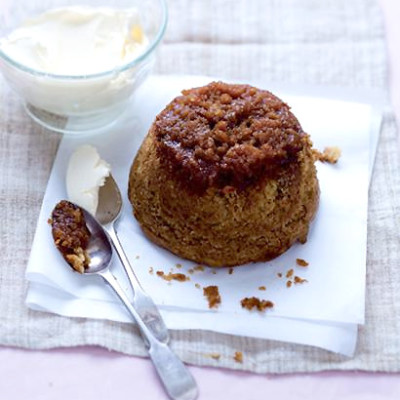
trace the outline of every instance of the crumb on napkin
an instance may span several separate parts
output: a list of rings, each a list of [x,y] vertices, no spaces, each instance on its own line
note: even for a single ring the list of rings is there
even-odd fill
[[[293,269],[289,269],[286,274],[286,278],[289,278],[293,275],[294,271]]]
[[[189,277],[182,273],[175,273],[169,272],[171,273],[166,274],[162,271],[158,271],[156,272],[157,276],[158,276],[167,281],[170,281],[175,280],[180,282],[184,282],[190,280],[190,277]]]
[[[217,308],[218,306],[221,302],[221,298],[219,292],[218,286],[208,286],[203,288],[203,293],[204,295],[207,299],[209,304],[209,308]]]
[[[322,162],[328,162],[326,163],[336,164],[339,159],[341,155],[341,150],[340,148],[335,146],[330,146],[332,147],[325,147],[323,151],[324,152],[317,151],[319,150],[313,149],[313,151],[314,157],[318,160]]]
[[[268,300],[260,299],[256,297],[252,297],[248,298],[247,297],[241,300],[241,306],[246,309],[251,310],[255,308],[259,311],[263,311],[268,308],[272,308],[274,307],[274,303]]]
[[[296,264],[301,267],[306,267],[310,264],[308,262],[303,259],[297,258],[296,260]]]
[[[243,362],[243,353],[240,351],[236,351],[233,358],[236,362],[241,363]]]
[[[295,276],[294,279],[294,283],[297,284],[302,284],[309,281],[307,281],[307,280],[298,276]]]

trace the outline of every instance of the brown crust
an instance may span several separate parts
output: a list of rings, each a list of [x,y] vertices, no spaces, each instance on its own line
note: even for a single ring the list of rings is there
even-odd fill
[[[194,192],[201,193],[210,187],[217,187],[227,192],[237,189],[241,190],[268,177],[276,177],[288,163],[297,163],[297,155],[304,147],[309,145],[308,135],[304,133],[299,123],[286,104],[268,91],[258,89],[248,85],[229,84],[220,82],[213,82],[205,86],[183,91],[183,95],[176,98],[158,115],[154,124],[154,130],[157,154],[165,168],[178,178],[182,185]]]

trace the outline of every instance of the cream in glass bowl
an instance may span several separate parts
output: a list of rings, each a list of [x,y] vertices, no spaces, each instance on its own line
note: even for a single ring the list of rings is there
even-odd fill
[[[155,60],[155,51],[162,38],[166,27],[167,15],[165,0],[113,1],[102,2],[84,1],[78,4],[68,1],[36,1],[32,3],[13,2],[7,5],[7,1],[0,9],[0,69],[6,80],[22,99],[29,115],[39,123],[54,131],[75,134],[85,132],[95,132],[111,124],[122,114],[135,90],[150,72]]]

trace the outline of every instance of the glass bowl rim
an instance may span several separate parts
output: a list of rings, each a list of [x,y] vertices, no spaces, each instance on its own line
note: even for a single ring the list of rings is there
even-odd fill
[[[161,22],[158,30],[153,40],[149,44],[144,52],[127,63],[116,67],[112,69],[93,74],[75,75],[54,74],[34,69],[27,66],[16,61],[10,57],[0,49],[0,58],[3,58],[6,62],[20,70],[39,77],[43,77],[61,80],[80,80],[105,77],[110,75],[114,75],[124,71],[138,64],[148,57],[153,52],[160,42],[164,35],[166,30],[168,18],[168,10],[166,0],[158,0],[161,6]]]

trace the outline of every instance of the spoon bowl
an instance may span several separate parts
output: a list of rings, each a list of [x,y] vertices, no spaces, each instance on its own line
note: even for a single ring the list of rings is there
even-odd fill
[[[90,263],[83,273],[90,275],[96,274],[107,269],[111,263],[113,250],[109,239],[103,228],[89,212],[82,208],[83,213],[85,218],[87,227],[91,234],[87,249],[86,250],[90,258]]]
[[[122,197],[119,189],[111,173],[106,179],[104,185],[100,187],[99,192],[99,202],[96,213],[96,218],[103,226],[111,223],[117,219],[120,215],[122,208]]]

